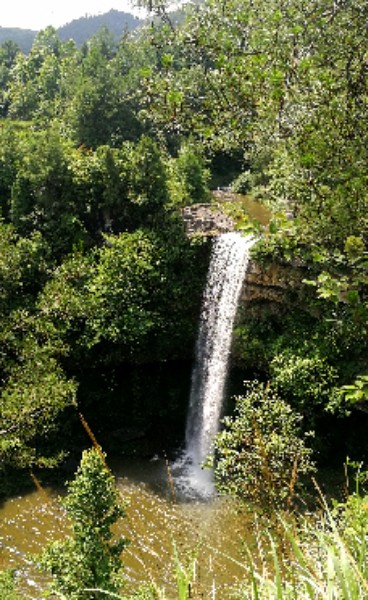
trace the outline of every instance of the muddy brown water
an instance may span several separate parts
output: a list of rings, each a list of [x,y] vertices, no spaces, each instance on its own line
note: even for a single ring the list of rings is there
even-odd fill
[[[113,466],[119,490],[127,504],[125,517],[118,525],[116,535],[127,537],[131,542],[122,554],[125,567],[125,593],[129,594],[142,584],[152,582],[164,590],[167,599],[178,598],[175,588],[174,546],[184,567],[188,567],[195,556],[195,581],[198,597],[222,599],[230,598],[245,574],[244,539],[250,540],[252,527],[249,520],[236,503],[224,498],[216,498],[206,502],[180,498],[180,492],[174,500],[167,474],[167,466],[164,460],[145,461],[141,460],[129,460]],[[50,541],[64,538],[68,533],[68,520],[58,500],[57,490],[48,489],[41,492],[36,490],[23,496],[12,498],[5,502],[0,509],[0,520],[1,568],[15,568],[19,585],[26,597],[37,599],[44,597],[43,593],[48,581],[35,567],[29,556],[39,554]]]
[[[212,193],[215,199],[221,202],[229,202],[235,206],[237,205],[245,211],[251,219],[259,222],[263,226],[268,226],[271,216],[271,211],[263,204],[245,195],[236,193],[229,190],[217,190]]]

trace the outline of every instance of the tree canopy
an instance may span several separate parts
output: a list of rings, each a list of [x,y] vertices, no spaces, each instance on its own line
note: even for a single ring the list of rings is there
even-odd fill
[[[37,33],[28,55],[9,42],[0,47],[0,229],[0,314],[2,398],[0,437],[3,462],[20,465],[52,462],[44,444],[86,398],[84,375],[92,365],[104,378],[116,376],[110,369],[191,357],[208,254],[206,240],[186,238],[181,221],[181,208],[194,202],[212,202],[208,187],[218,181],[242,190],[272,208],[272,217],[253,250],[254,260],[301,266],[305,271],[304,307],[287,315],[275,316],[263,308],[255,323],[246,318],[236,332],[239,357],[274,382],[278,392],[299,410],[310,410],[310,422],[318,421],[319,412],[340,404],[339,388],[364,381],[367,344],[367,99],[366,4],[360,1],[209,0],[186,4],[179,19],[173,18],[166,2],[144,2],[153,19],[138,31],[124,33],[118,41],[105,27],[80,47],[72,40],[62,41],[53,27]],[[246,344],[258,351],[251,356]]]

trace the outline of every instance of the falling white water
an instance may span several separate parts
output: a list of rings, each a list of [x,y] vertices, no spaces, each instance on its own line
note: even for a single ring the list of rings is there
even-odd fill
[[[201,495],[210,495],[213,490],[212,473],[208,469],[203,470],[202,466],[211,452],[212,442],[219,429],[231,344],[233,327],[244,276],[249,260],[249,251],[254,242],[252,237],[244,237],[238,233],[232,232],[218,236],[214,242],[203,301],[199,332],[197,342],[195,364],[193,371],[189,411],[187,420],[185,461],[190,464],[188,476],[190,480],[189,485]]]

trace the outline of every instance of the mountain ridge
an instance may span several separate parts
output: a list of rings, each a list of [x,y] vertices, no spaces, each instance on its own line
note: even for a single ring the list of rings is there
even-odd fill
[[[88,15],[75,19],[56,29],[61,41],[66,41],[72,38],[79,47],[94,35],[105,25],[117,39],[126,31],[131,31],[137,28],[145,21],[129,13],[112,9],[106,13],[95,15]],[[4,27],[0,26],[0,45],[6,41],[12,41],[16,43],[23,52],[28,53],[39,30],[28,29],[13,27]]]

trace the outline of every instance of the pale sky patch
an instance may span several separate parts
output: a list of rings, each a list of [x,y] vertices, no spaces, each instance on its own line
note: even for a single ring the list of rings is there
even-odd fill
[[[16,27],[35,30],[43,29],[49,25],[56,27],[61,26],[68,22],[86,15],[95,15],[105,13],[112,9],[130,13],[139,16],[139,11],[133,7],[133,3],[128,0],[0,0],[0,27]]]

